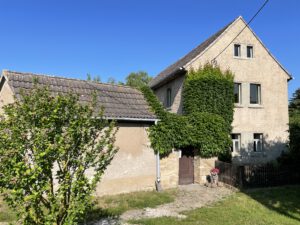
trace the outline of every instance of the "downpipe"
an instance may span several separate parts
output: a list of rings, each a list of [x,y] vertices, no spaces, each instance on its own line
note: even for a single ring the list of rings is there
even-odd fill
[[[160,157],[159,152],[157,152],[156,157],[156,179],[155,183],[156,191],[161,192],[162,190],[161,182],[160,171]],[[155,124],[156,125],[158,121],[156,119]]]

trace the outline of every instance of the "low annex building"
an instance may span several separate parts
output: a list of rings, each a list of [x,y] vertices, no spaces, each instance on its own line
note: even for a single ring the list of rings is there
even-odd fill
[[[89,81],[42,75],[9,71],[3,71],[0,80],[0,113],[4,104],[14,103],[14,96],[18,98],[22,89],[25,91],[33,88],[36,81],[40,85],[47,86],[52,93],[75,93],[79,95],[79,100],[84,103],[90,101],[93,93],[97,94],[97,104],[104,107],[104,116],[109,119],[113,119],[117,121],[117,125],[119,129],[116,135],[116,145],[119,149],[112,162],[108,167],[103,176],[101,181],[97,187],[96,194],[101,195],[144,190],[152,190],[155,188],[156,170],[156,159],[153,151],[150,147],[147,131],[148,127],[155,122],[156,118],[154,114],[150,111],[142,93],[134,88],[124,86],[98,83]]]

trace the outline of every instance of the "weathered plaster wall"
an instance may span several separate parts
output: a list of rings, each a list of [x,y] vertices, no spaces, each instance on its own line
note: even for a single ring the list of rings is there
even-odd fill
[[[99,185],[97,186],[96,195],[100,195],[113,194],[145,190],[152,190],[155,188],[156,168],[154,151],[150,147],[150,143],[148,138],[146,128],[147,130],[148,125],[139,124],[133,123],[135,124],[119,124],[119,129],[116,136],[116,144],[119,148],[119,150],[105,172]]]
[[[235,75],[234,81],[242,84],[242,103],[234,108],[234,120],[232,124],[233,128],[232,133],[241,133],[241,151],[233,153],[234,161],[240,163],[253,163],[269,161],[280,155],[283,150],[285,150],[285,145],[288,139],[288,89],[287,82],[288,76],[269,54],[257,38],[253,34],[249,28],[246,28],[240,35],[217,59],[217,63],[223,70],[230,69]],[[208,62],[209,62],[223,50],[243,28],[245,24],[242,19],[238,19],[213,45],[195,59],[185,66],[188,71],[192,68],[196,69]],[[182,90],[183,78],[179,78],[155,91],[161,100],[166,93],[166,86],[169,85],[176,90],[176,87],[181,87],[176,96],[177,101],[174,102],[171,108],[173,112],[181,112],[182,108],[182,100],[180,96]],[[261,85],[261,105],[250,105],[250,91],[249,87],[250,83],[256,83]],[[253,152],[253,133],[263,133],[264,137],[264,152]],[[233,47],[235,43],[241,44],[242,57],[238,58],[233,56]],[[250,59],[246,58],[246,45],[253,45],[254,57]]]
[[[161,182],[162,186],[164,189],[168,188],[172,188],[177,186],[178,185],[179,171],[179,152],[177,151],[173,151],[168,157],[162,158],[160,162],[161,172]]]

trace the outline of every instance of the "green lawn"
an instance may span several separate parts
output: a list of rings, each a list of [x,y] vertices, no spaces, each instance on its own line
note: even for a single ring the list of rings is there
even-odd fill
[[[111,216],[113,217],[118,216],[124,212],[128,210],[135,209],[140,209],[148,207],[155,207],[155,206],[167,203],[174,201],[177,194],[178,189],[170,189],[163,192],[150,191],[136,192],[111,196],[107,196],[95,198],[95,204],[94,208],[87,217],[88,217],[88,220],[92,220],[97,219],[103,217]],[[10,210],[4,202],[0,198],[0,222],[10,222],[16,219],[15,215],[12,210]]]
[[[1,197],[0,199],[0,222],[11,222],[15,220],[16,218],[15,213],[10,209],[8,207],[3,201]]]
[[[210,206],[190,211],[183,213],[188,216],[186,219],[180,220],[173,218],[165,217],[153,219],[146,219],[130,222],[135,223],[149,225],[175,225],[173,224],[190,225],[196,224],[203,225],[272,225],[295,225],[300,224],[300,186],[291,186],[287,187],[270,188],[251,190],[237,193],[220,202],[214,204]]]
[[[93,220],[101,217],[112,216],[120,216],[123,212],[134,209],[142,209],[148,207],[153,208],[159,205],[168,203],[174,201],[178,191],[177,189],[169,189],[162,192],[150,191],[136,192],[111,196],[106,196],[95,199],[96,204],[93,210],[88,217]]]

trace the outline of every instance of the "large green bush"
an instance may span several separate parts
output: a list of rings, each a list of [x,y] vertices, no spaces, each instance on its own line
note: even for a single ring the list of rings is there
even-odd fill
[[[104,171],[117,151],[114,145],[116,129],[113,122],[110,122],[103,118],[103,114],[95,115],[95,104],[87,105],[80,104],[78,96],[70,94],[53,96],[47,89],[38,88],[28,93],[23,93],[20,100],[4,107],[4,115],[0,115],[0,191],[7,203],[16,211],[18,218],[18,224],[35,225],[41,224],[50,225],[75,225],[83,222],[84,215],[91,208],[91,196]],[[88,169],[93,176],[87,177]]]

